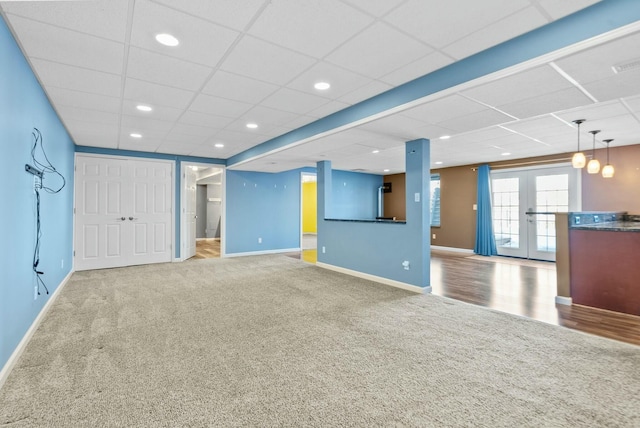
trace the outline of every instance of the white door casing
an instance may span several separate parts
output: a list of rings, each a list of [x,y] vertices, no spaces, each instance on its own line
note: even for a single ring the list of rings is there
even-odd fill
[[[85,155],[76,155],[75,205],[75,269],[80,270],[104,268],[171,261],[172,233],[172,162]]]
[[[189,167],[183,169],[183,186],[182,191],[184,196],[182,213],[185,219],[186,230],[184,230],[186,238],[183,259],[187,259],[195,256],[196,250],[196,224],[197,196],[196,192],[197,188],[197,174],[195,170]]]

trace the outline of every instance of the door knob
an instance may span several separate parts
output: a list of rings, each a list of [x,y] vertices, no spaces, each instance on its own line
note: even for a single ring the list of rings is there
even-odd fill
[[[131,216],[129,218],[130,221],[136,220],[138,219]]]
[[[119,217],[121,218],[117,218],[116,221],[120,220],[118,221],[124,221],[127,219],[124,217]]]

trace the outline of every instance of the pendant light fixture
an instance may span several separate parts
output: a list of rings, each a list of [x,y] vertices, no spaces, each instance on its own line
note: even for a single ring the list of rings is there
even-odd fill
[[[602,176],[605,178],[611,178],[614,176],[614,172],[615,172],[614,168],[609,162],[609,144],[614,140],[612,139],[607,139],[603,140],[607,145],[606,151],[607,157],[607,161],[605,166],[603,167],[602,172]]]
[[[587,172],[590,174],[597,174],[600,170],[600,164],[598,160],[596,159],[595,154],[595,136],[601,131],[599,130],[592,130],[594,131],[589,131],[593,136],[593,141],[592,158],[589,162],[587,166]]]
[[[580,150],[580,125],[586,120],[582,119],[572,121],[577,125],[577,134],[578,145],[577,152],[573,155],[572,160],[572,166],[575,168],[583,168],[586,163],[586,159],[584,154]]]

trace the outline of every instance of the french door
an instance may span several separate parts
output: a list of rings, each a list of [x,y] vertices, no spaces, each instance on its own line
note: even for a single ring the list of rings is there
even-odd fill
[[[499,255],[554,261],[556,251],[555,212],[579,211],[579,171],[568,165],[542,168],[496,171],[491,173],[492,191],[493,223],[497,249]]]
[[[165,161],[106,157],[85,155],[77,155],[75,179],[75,220],[74,269],[79,270],[105,268],[171,261],[172,225],[172,163]]]

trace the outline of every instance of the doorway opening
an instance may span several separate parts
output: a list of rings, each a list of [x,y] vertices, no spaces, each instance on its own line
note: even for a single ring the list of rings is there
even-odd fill
[[[317,174],[303,172],[301,175],[301,233],[300,237],[301,259],[309,263],[315,264],[317,260]]]
[[[181,224],[181,260],[220,257],[224,255],[224,168],[207,164],[186,162],[181,162],[181,208],[180,212]]]
[[[555,261],[556,252],[555,213],[560,212],[576,211],[580,209],[580,192],[579,171],[569,165],[492,171],[491,178],[494,234],[499,255],[548,261]]]

